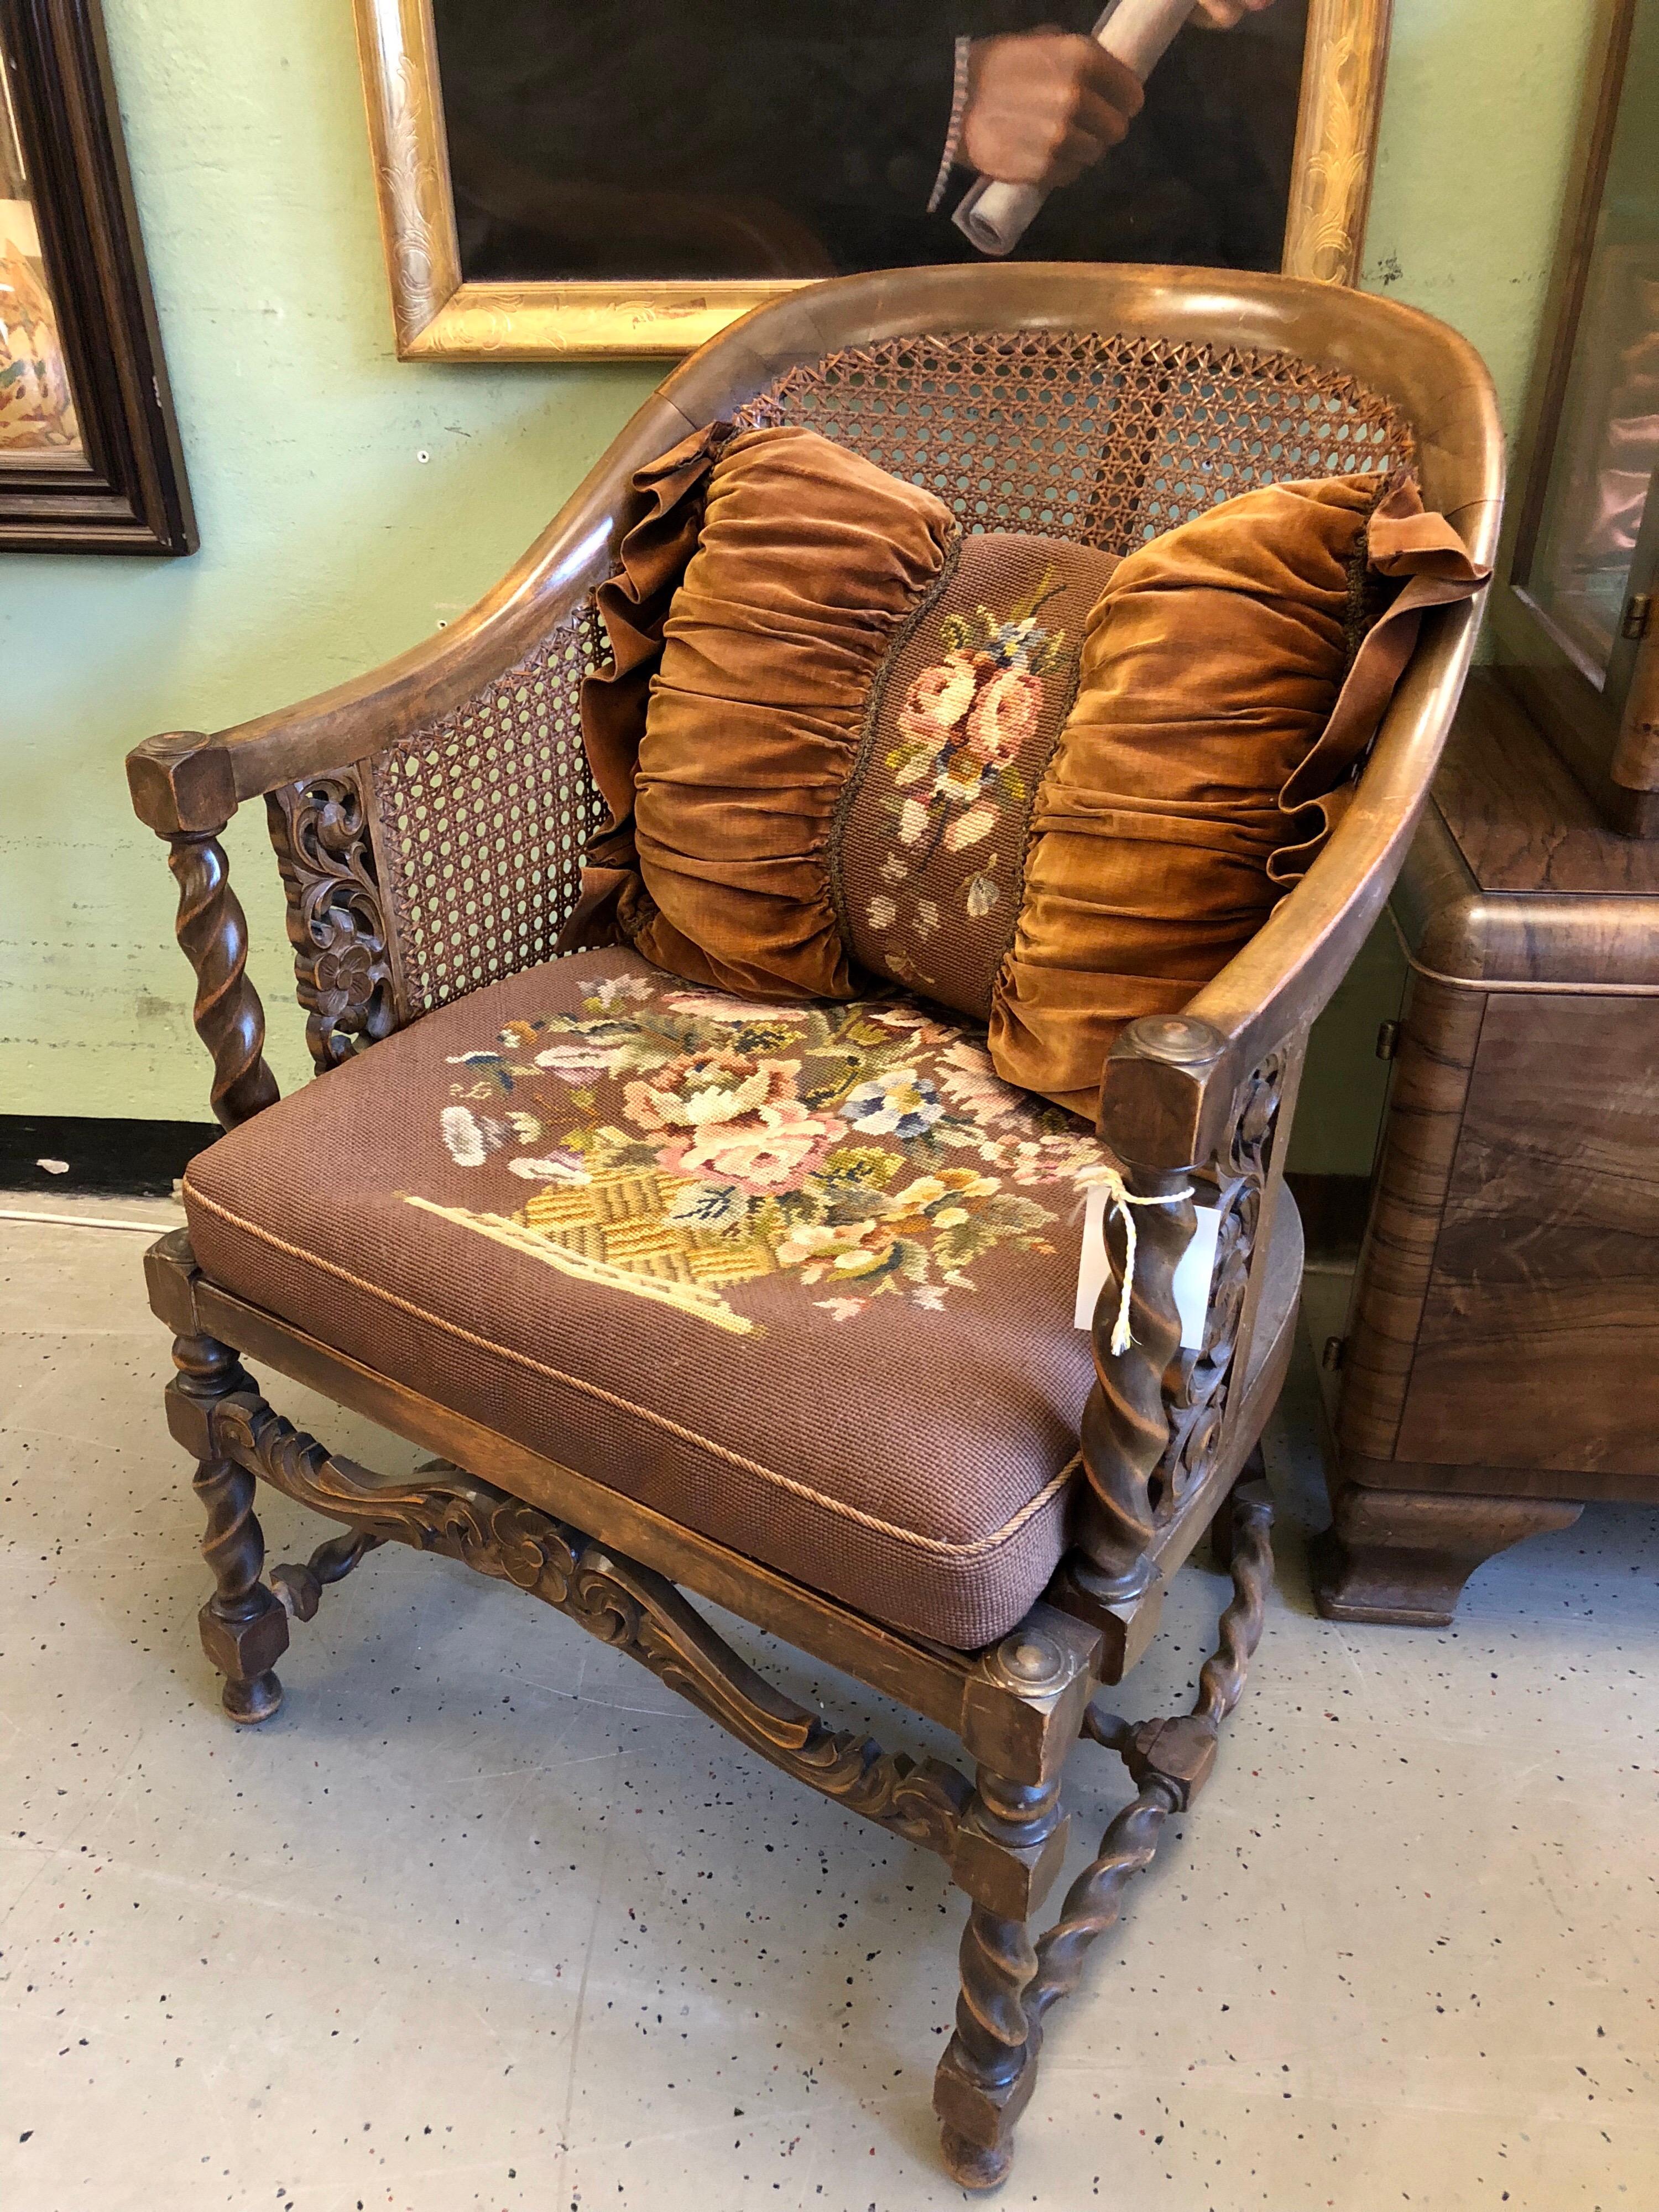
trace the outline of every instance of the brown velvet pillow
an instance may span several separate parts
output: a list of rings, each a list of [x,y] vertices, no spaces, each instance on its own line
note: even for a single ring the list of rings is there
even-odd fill
[[[757,995],[851,997],[857,990],[830,897],[826,854],[833,815],[859,749],[868,696],[898,629],[939,577],[957,532],[943,502],[812,432],[787,426],[703,441],[701,527],[661,627],[661,647],[632,762],[633,836],[641,888],[624,890],[618,924],[642,956],[690,979]]]
[[[889,977],[984,1020],[999,1074],[1092,1118],[1107,1050],[1125,1021],[1180,1007],[1240,949],[1322,846],[1411,647],[1421,606],[1468,594],[1481,580],[1444,519],[1424,514],[1413,483],[1362,474],[1247,492],[1117,560],[1073,544],[996,532],[963,537],[942,502],[807,430],[712,428],[635,477],[639,518],[623,542],[623,571],[599,595],[617,664],[584,685],[583,727],[613,825],[596,843],[567,946],[620,933],[649,960],[693,980],[763,997],[854,996],[866,975]],[[1414,579],[1389,603],[1388,578]]]
[[[1413,481],[1370,474],[1265,487],[1234,498],[1139,548],[1118,567],[1089,617],[1077,698],[1036,796],[1018,928],[994,994],[988,1042],[1000,1074],[1092,1118],[1106,1055],[1124,1024],[1142,1015],[1177,1011],[1241,949],[1317,854],[1352,793],[1352,780],[1413,645],[1422,606],[1469,593],[1480,580],[1444,519],[1424,514]],[[1419,581],[1395,597],[1387,580],[1409,575]]]

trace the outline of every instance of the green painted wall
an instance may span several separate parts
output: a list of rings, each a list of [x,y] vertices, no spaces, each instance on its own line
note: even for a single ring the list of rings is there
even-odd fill
[[[105,0],[127,139],[203,540],[198,556],[171,563],[59,556],[0,556],[4,775],[0,802],[0,1112],[203,1118],[206,1066],[189,1029],[187,972],[171,940],[171,890],[160,849],[128,812],[120,758],[133,740],[158,728],[223,726],[375,665],[471,602],[531,540],[654,380],[649,368],[415,368],[395,361],[350,25],[345,0]],[[1553,230],[1589,11],[1583,0],[1400,0],[1367,262],[1367,282],[1447,316],[1483,348],[1512,416],[1519,401]],[[1306,1166],[1364,1169],[1376,1084],[1355,1055],[1382,958],[1371,957],[1327,1025],[1299,1127]],[[232,826],[232,864],[249,909],[278,1074],[288,1085],[307,1069],[262,818],[248,811]]]
[[[1530,368],[1595,12],[1585,0],[1396,0],[1388,82],[1362,283],[1448,319],[1476,343],[1492,373],[1513,437]],[[1374,1057],[1377,1025],[1398,1012],[1407,968],[1393,927],[1385,916],[1313,1032],[1288,1164],[1303,1173],[1363,1175],[1369,1170],[1385,1097],[1387,1068]]]
[[[326,687],[398,652],[470,603],[529,543],[656,379],[649,368],[409,368],[395,359],[349,9],[344,0],[106,0],[106,13],[147,250],[202,538],[198,555],[174,562],[0,556],[0,666],[3,667],[5,772],[0,831],[0,1111],[206,1119],[205,1060],[188,1024],[189,973],[171,939],[172,888],[161,848],[131,816],[121,763],[126,748],[155,729],[220,727]],[[233,874],[248,906],[278,1076],[287,1088],[308,1070],[262,808],[232,823]]]

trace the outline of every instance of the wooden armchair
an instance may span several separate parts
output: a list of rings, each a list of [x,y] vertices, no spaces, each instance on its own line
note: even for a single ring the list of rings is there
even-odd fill
[[[754,1340],[708,1311],[709,1247],[629,1212],[633,1248],[665,1255],[638,1297],[617,1292],[611,1223],[543,1234],[566,1200],[472,1237],[404,1188],[419,1097],[452,1096],[500,1030],[526,1051],[548,1005],[653,987],[581,955],[550,960],[601,808],[580,748],[576,686],[605,651],[592,594],[611,570],[629,474],[711,418],[805,422],[939,491],[965,524],[1073,536],[1117,552],[1251,484],[1414,459],[1426,498],[1489,562],[1498,525],[1502,450],[1487,376],[1464,342],[1425,315],[1342,289],[1236,272],[1030,264],[857,276],[799,291],[737,324],[670,374],[522,562],[461,622],[369,676],[229,732],[151,738],[128,763],[137,812],[167,844],[222,1138],[186,1179],[190,1228],[148,1255],[151,1304],[176,1335],[169,1425],[195,1458],[214,1585],[200,1626],[234,1720],[274,1712],[290,1622],[386,1539],[447,1553],[533,1594],[632,1656],[784,1771],[945,1858],[969,1900],[957,2021],[935,2091],[950,2171],[969,2187],[1003,2179],[1052,2002],[1069,1990],[1167,1820],[1202,1787],[1259,1633],[1271,1561],[1258,1441],[1286,1369],[1300,1282],[1302,1231],[1281,1174],[1308,1030],[1384,902],[1428,787],[1474,644],[1474,604],[1431,613],[1345,818],[1306,878],[1182,1015],[1133,1023],[1105,1070],[1097,1131],[1142,1207],[1128,1352],[1110,1353],[1117,1283],[1103,1294],[1091,1344],[1071,1326],[1068,1258],[1014,1263],[973,1302],[981,1338],[929,1335],[936,1314],[918,1314],[900,1404],[868,1404],[858,1455],[815,1435],[854,1337],[814,1304],[764,1355],[806,1413],[762,1425],[742,1380]],[[279,1106],[219,835],[239,803],[265,799],[319,1081]],[[681,1589],[720,1603],[957,1732],[970,1771],[886,1752],[781,1697],[712,1632]],[[1096,1701],[1146,1650],[1169,1579],[1211,1525],[1236,1587],[1191,1713],[1132,1725]],[[439,1455],[412,1481],[386,1480],[295,1431],[259,1394],[243,1358],[316,1387]],[[1080,1737],[1118,1752],[1139,1787],[1043,1935],[1030,1926],[1065,1856],[1061,1768]],[[304,1565],[264,1571],[256,1477],[345,1525]],[[1201,1349],[1182,1351],[1171,1275],[1194,1229],[1194,1197],[1218,1206],[1222,1224]],[[975,1389],[945,1417],[933,1362],[971,1357]]]

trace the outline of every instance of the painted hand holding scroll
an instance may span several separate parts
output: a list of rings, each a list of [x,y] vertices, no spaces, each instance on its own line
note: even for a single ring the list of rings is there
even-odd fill
[[[1193,11],[1193,0],[1112,0],[1094,25],[1091,37],[1104,52],[1143,83]],[[1003,257],[1012,251],[1044,204],[1048,190],[1036,184],[998,181],[981,174],[963,199],[952,217],[956,224],[984,254]],[[1212,9],[1212,20],[1226,20]],[[967,150],[974,151],[970,132]]]

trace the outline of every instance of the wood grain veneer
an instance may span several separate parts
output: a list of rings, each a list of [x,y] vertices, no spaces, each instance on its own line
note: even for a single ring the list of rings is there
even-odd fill
[[[1402,1459],[1659,1477],[1659,1001],[1563,994],[1486,1000],[1415,1345],[1408,1401],[1395,1443]]]
[[[1659,1499],[1659,848],[1615,834],[1504,685],[1485,671],[1472,679],[1392,907],[1413,966],[1344,1357],[1332,1495],[1336,1525],[1320,1559],[1318,1601],[1334,1618],[1423,1623],[1449,1619],[1462,1581],[1486,1558],[1534,1531],[1567,1525],[1585,1498]]]

